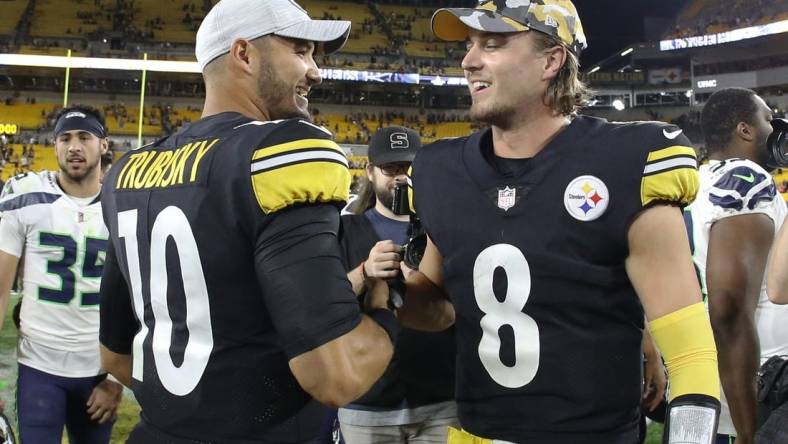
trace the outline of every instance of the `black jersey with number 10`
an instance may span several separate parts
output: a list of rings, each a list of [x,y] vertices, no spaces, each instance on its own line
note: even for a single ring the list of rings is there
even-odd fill
[[[358,305],[346,280],[336,239],[340,208],[345,202],[349,185],[348,161],[327,130],[301,119],[267,122],[254,121],[235,113],[223,113],[196,121],[172,136],[124,155],[107,176],[102,203],[111,238],[102,285],[101,304],[101,343],[115,353],[133,354],[132,387],[142,410],[142,419],[130,442],[291,443],[311,439],[317,432],[325,410],[300,387],[288,366],[288,361],[353,329],[361,320]]]

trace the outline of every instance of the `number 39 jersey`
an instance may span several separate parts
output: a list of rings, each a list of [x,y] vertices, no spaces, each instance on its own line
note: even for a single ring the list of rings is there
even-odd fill
[[[21,311],[19,362],[47,373],[69,377],[82,377],[95,376],[101,372],[98,348],[99,310],[99,283],[104,261],[108,234],[102,218],[99,198],[83,203],[65,194],[59,186],[54,172],[43,171],[38,173],[28,173],[10,180],[0,201],[0,250],[17,257],[24,255],[24,296]]]
[[[421,150],[412,164],[416,211],[443,258],[443,284],[456,309],[457,357],[457,399],[462,427],[478,436],[515,442],[563,444],[636,442],[641,395],[641,334],[644,313],[625,271],[628,227],[644,208],[661,203],[684,206],[693,200],[698,184],[695,153],[677,127],[652,123],[615,124],[581,115],[517,173],[502,174],[492,158],[492,136],[489,128],[465,138],[440,141]]]
[[[133,356],[132,387],[141,407],[142,421],[129,438],[131,443],[278,443],[301,442],[314,437],[325,414],[324,407],[309,397],[291,373],[287,361],[352,330],[361,320],[359,307],[344,273],[336,234],[339,226],[339,208],[347,197],[350,178],[346,158],[327,130],[300,119],[271,122],[254,121],[236,113],[222,113],[194,122],[172,136],[127,154],[115,165],[105,181],[104,214],[111,237],[101,288],[101,341],[110,351]]]

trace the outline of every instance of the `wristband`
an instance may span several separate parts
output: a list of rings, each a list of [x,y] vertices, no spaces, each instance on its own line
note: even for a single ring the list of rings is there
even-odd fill
[[[396,345],[398,336],[400,331],[400,325],[398,320],[392,311],[384,308],[379,308],[366,313],[368,316],[385,330],[391,340],[392,344]]]

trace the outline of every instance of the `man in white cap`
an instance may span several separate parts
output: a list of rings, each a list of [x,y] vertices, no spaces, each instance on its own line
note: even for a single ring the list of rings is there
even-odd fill
[[[642,392],[641,346],[644,311],[653,337],[665,358],[671,381],[666,443],[712,443],[720,406],[715,344],[691,260],[681,207],[693,201],[699,185],[695,153],[679,128],[659,123],[616,124],[576,113],[589,93],[579,78],[578,61],[586,42],[579,15],[570,0],[488,0],[473,8],[441,9],[432,17],[433,32],[442,40],[465,41],[467,52],[462,62],[472,98],[470,116],[490,126],[467,137],[440,141],[421,150],[414,159],[412,180],[415,208],[430,238],[418,271],[410,274],[405,302],[398,315],[404,326],[438,329],[456,319],[457,354],[457,404],[462,430],[449,431],[449,443],[622,444],[637,442]]]
[[[303,9],[291,0],[222,0],[206,16],[197,34],[196,55],[207,85],[203,117],[171,136],[130,153],[118,161],[106,178],[103,205],[110,238],[101,293],[101,357],[108,370],[133,391],[142,408],[141,420],[130,436],[129,443],[299,443],[313,441],[328,410],[321,403],[336,407],[358,398],[381,376],[390,359],[399,328],[393,312],[387,308],[387,286],[373,284],[371,307],[362,315],[342,266],[337,238],[339,215],[349,192],[350,177],[346,157],[329,132],[309,121],[307,93],[322,80],[312,55],[341,48],[349,32],[350,22],[311,20]]]

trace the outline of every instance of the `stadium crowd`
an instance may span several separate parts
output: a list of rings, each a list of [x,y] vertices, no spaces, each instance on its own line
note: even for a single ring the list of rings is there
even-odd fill
[[[140,18],[143,0],[93,1],[76,13],[82,26],[122,28],[131,42],[154,43],[172,21],[197,37],[193,48],[204,80],[204,103],[189,106],[161,95],[142,110],[115,97],[94,106],[62,106],[18,94],[4,99],[3,112],[25,114],[35,123],[17,135],[0,137],[0,162],[7,180],[0,197],[0,309],[6,311],[19,273],[17,425],[26,443],[60,443],[64,427],[72,443],[107,444],[125,386],[132,390],[143,411],[128,443],[245,442],[374,444],[382,441],[443,443],[632,444],[645,440],[646,418],[665,423],[665,442],[678,443],[687,429],[705,436],[702,444],[788,443],[788,372],[775,374],[788,350],[788,254],[788,235],[785,179],[776,184],[769,169],[776,161],[768,143],[783,112],[756,91],[729,87],[703,97],[703,106],[666,115],[658,108],[645,110],[649,122],[611,123],[581,110],[593,93],[580,78],[578,60],[587,43],[577,10],[566,0],[545,0],[523,15],[518,2],[491,1],[457,10],[355,3],[367,15],[351,33],[338,7],[328,7],[314,22],[291,0],[235,0],[183,2],[173,16]],[[364,108],[363,90],[351,110],[305,98],[325,66],[368,67],[441,74],[460,63],[469,77],[470,109]],[[762,11],[748,11],[741,0],[699,11],[689,29],[677,24],[676,36],[757,23],[782,13],[765,0],[754,0]],[[391,46],[371,45],[363,55],[332,54],[348,41],[383,34]],[[114,160],[112,145],[131,145],[138,123],[155,139]],[[190,87],[166,79],[155,89],[187,91]],[[435,59],[408,56],[414,41]],[[419,32],[417,22],[430,19],[434,36]],[[785,65],[785,57],[775,57],[756,66]],[[319,43],[329,54],[315,55]]]

